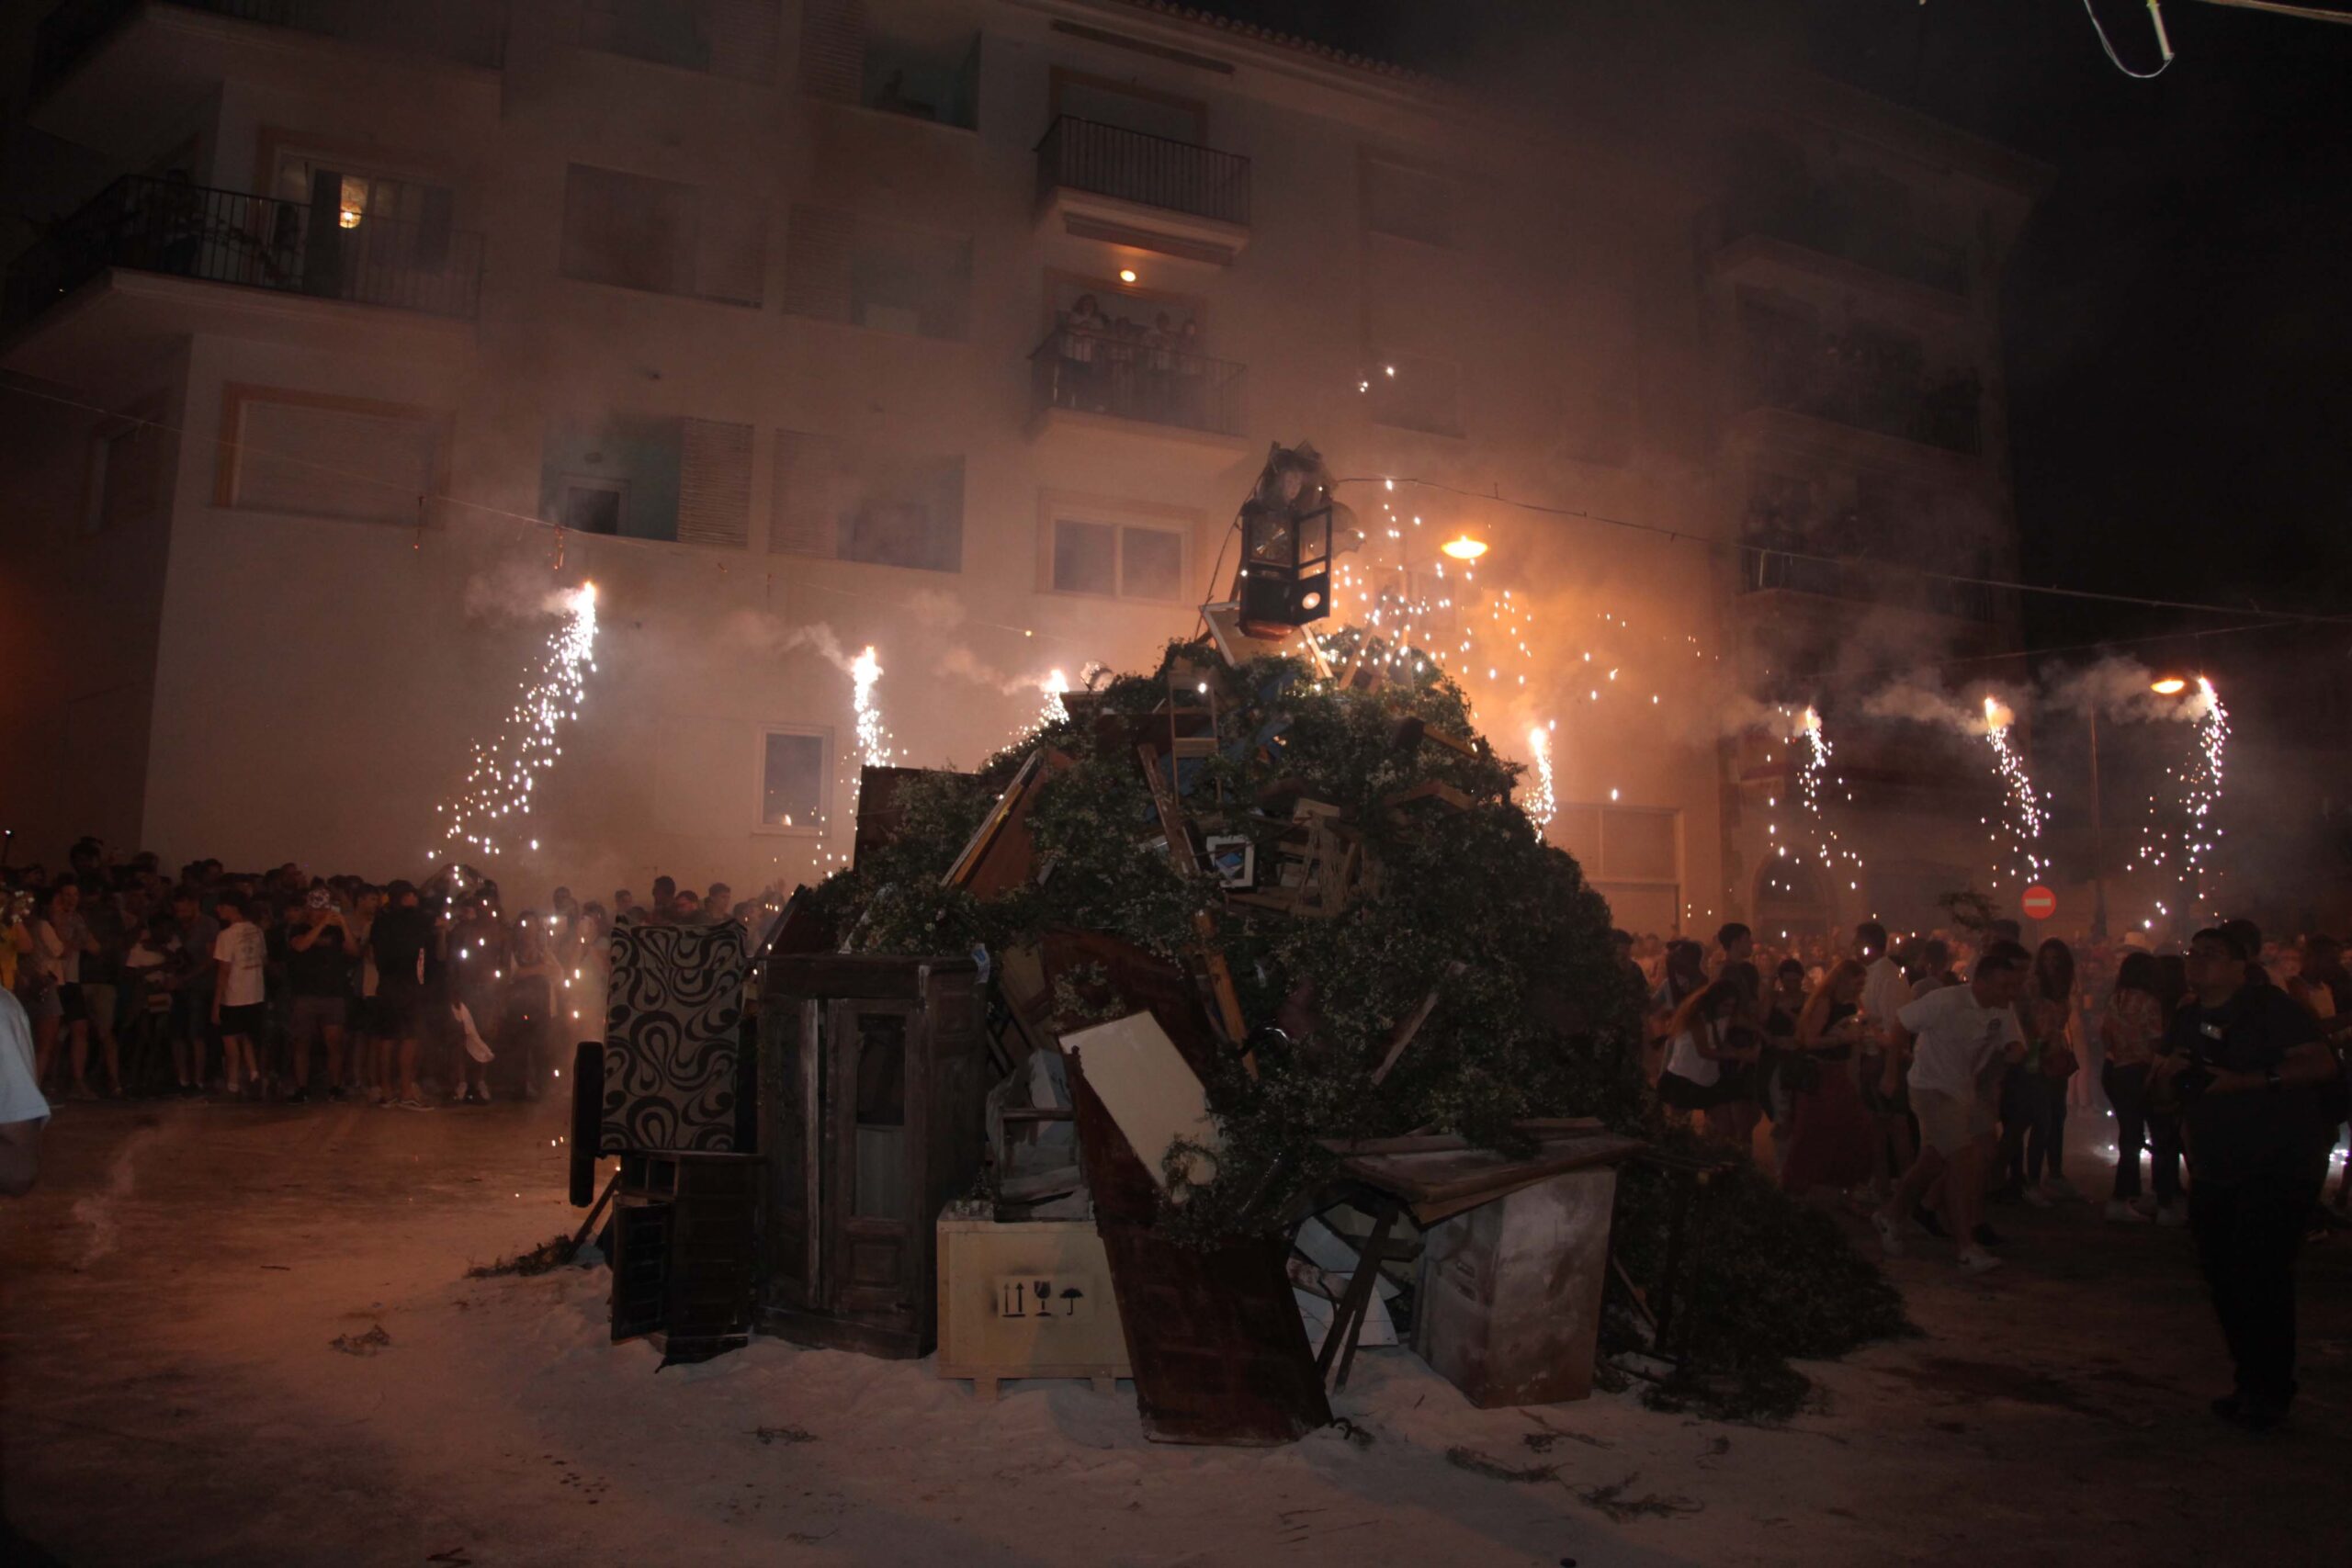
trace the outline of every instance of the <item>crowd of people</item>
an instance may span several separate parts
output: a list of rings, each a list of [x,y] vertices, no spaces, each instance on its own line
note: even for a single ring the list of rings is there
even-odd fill
[[[1192,426],[1208,424],[1217,411],[1209,406],[1204,387],[1210,364],[1202,355],[1196,323],[1189,318],[1177,324],[1163,309],[1148,326],[1124,315],[1114,320],[1105,313],[1094,294],[1083,294],[1059,317],[1046,367],[1051,378],[1046,395],[1056,406]]]
[[[230,873],[218,859],[192,862],[173,877],[147,852],[117,864],[96,839],[82,840],[55,875],[38,863],[7,872],[0,940],[0,987],[15,994],[32,1024],[36,1082],[54,1099],[209,1095],[299,1102],[321,1098],[420,1110],[437,1100],[486,1104],[497,1094],[536,1099],[550,1087],[577,1038],[602,1036],[616,921],[755,920],[763,908],[714,883],[707,896],[658,877],[649,905],[620,889],[608,904],[556,888],[547,908],[508,908],[497,883],[463,867],[447,867],[422,884],[309,874],[290,863],[266,873]]]
[[[2352,1086],[2335,1043],[2352,1031],[2352,982],[2338,942],[2313,935],[2283,953],[2242,919],[2197,933],[2183,953],[2098,944],[2086,964],[2061,939],[2026,949],[2013,922],[1996,922],[1972,942],[1938,932],[1895,947],[1882,924],[1862,923],[1843,953],[1818,937],[1782,953],[1761,947],[1745,924],[1725,924],[1710,952],[1695,941],[1620,940],[1651,991],[1652,1071],[1660,1104],[1722,1143],[1767,1162],[1790,1193],[1841,1192],[1868,1217],[1890,1257],[1930,1236],[1950,1239],[1962,1269],[1981,1274],[2000,1267],[2002,1237],[1984,1216],[1987,1204],[2054,1205],[2079,1195],[2065,1173],[2070,1111],[2112,1116],[2116,1161],[2101,1211],[2113,1223],[2190,1226],[2239,1378],[2216,1412],[2245,1425],[2275,1425],[2293,1398],[2293,1261],[2307,1236],[2346,1228],[2352,1171],[2325,1198],[2325,1172],[2352,1104]]]

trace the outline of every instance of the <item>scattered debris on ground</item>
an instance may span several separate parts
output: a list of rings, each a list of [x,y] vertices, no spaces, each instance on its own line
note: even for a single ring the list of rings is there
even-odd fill
[[[490,1265],[474,1267],[468,1270],[468,1278],[489,1278],[513,1275],[526,1277],[544,1274],[575,1262],[578,1249],[571,1235],[560,1234],[528,1251],[511,1258],[503,1258]]]
[[[1449,1448],[1446,1453],[1448,1462],[1461,1469],[1495,1480],[1521,1483],[1533,1483],[1555,1479],[1560,1467],[1556,1465],[1532,1466],[1521,1468],[1506,1465],[1465,1447]]]
[[[378,1324],[362,1335],[339,1335],[330,1342],[330,1348],[352,1356],[371,1356],[390,1346],[392,1339],[381,1325]]]
[[[795,1425],[775,1427],[763,1427],[756,1428],[753,1435],[764,1445],[772,1445],[779,1442],[797,1445],[817,1441],[816,1435]]]
[[[1690,1498],[1652,1495],[1634,1498],[1626,1495],[1639,1477],[1635,1472],[1617,1482],[1597,1487],[1575,1489],[1575,1495],[1587,1505],[1616,1523],[1638,1517],[1655,1517],[1698,1513],[1702,1506]]]

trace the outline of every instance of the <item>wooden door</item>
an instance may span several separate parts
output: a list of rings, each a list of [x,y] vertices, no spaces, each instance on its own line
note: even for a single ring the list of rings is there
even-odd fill
[[[845,999],[829,1002],[826,1033],[825,1190],[821,1200],[827,1236],[822,1292],[827,1308],[845,1315],[899,1320],[917,1310],[923,1284],[916,1250],[930,1239],[921,1218],[925,1118],[920,1087],[926,1077],[921,1007],[904,1002]]]
[[[819,1247],[822,1205],[821,1121],[826,1004],[814,999],[790,998],[771,1006],[762,1018],[763,1067],[775,1080],[761,1089],[760,1148],[766,1160],[768,1203],[762,1235],[767,1278],[763,1299],[777,1306],[809,1309],[822,1305]]]

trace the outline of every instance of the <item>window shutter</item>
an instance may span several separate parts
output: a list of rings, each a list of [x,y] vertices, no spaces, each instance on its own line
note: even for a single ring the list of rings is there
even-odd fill
[[[832,558],[837,552],[838,526],[829,502],[834,475],[839,466],[835,442],[829,438],[779,429],[775,437],[769,552]]]
[[[778,0],[707,0],[707,23],[713,73],[754,82],[770,82],[774,75],[781,26]]]
[[[838,321],[848,321],[851,313],[851,258],[855,241],[855,220],[853,214],[831,209],[797,205],[793,206],[786,248],[784,309],[789,313]]]
[[[862,99],[865,45],[865,0],[804,0],[800,68],[801,88],[812,96],[845,103],[857,103]]]
[[[696,291],[705,298],[751,305],[760,305],[764,294],[764,213],[755,205],[736,201],[716,189],[707,188],[699,192],[696,261]]]
[[[684,456],[676,534],[678,543],[742,547],[748,544],[751,502],[752,426],[690,418],[684,422]]]

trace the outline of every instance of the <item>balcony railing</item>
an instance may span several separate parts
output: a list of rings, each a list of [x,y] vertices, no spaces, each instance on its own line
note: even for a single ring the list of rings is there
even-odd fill
[[[430,4],[386,5],[380,0],[169,0],[170,4],[232,18],[315,33],[357,42],[412,49],[462,63],[496,69],[503,63],[505,7],[495,0],[430,0]],[[63,0],[39,24],[33,51],[31,91],[37,99],[51,89],[142,4],[142,0]]]
[[[443,225],[360,215],[346,228],[338,209],[198,186],[175,179],[134,175],[119,180],[17,258],[7,275],[6,317],[13,328],[107,268],[122,268],[465,319],[477,314],[482,245],[481,235]]]
[[[1238,434],[1242,366],[1202,355],[1178,344],[1115,333],[1062,327],[1051,332],[1032,355],[1035,409],[1063,409],[1226,435]]]
[[[1839,334],[1776,323],[1747,337],[1741,386],[1742,406],[1779,408],[1951,451],[1973,455],[1981,452],[1981,386],[1972,371],[1930,374],[1918,366],[1916,353],[1903,352],[1859,334]]]
[[[1983,624],[1994,623],[1997,617],[1993,590],[1980,583],[1952,581],[1862,558],[1827,558],[1824,547],[1802,537],[1752,533],[1742,542],[1742,593],[1785,591],[1862,605],[1905,608]]]
[[[1780,240],[1962,298],[1971,292],[1966,250],[1856,212],[1828,191],[1815,191],[1804,198],[1783,201],[1734,201],[1722,210],[1722,240],[1726,243],[1750,234]]]
[[[1250,160],[1240,155],[1069,116],[1057,117],[1036,147],[1041,194],[1059,187],[1081,191],[1247,228],[1250,220]]]

